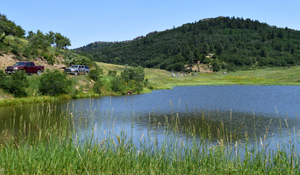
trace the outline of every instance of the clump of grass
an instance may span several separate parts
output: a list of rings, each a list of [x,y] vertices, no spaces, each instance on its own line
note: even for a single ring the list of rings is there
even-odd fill
[[[230,122],[214,121],[202,110],[187,118],[183,114],[172,111],[171,114],[157,114],[149,115],[148,121],[143,121],[143,129],[139,132],[133,129],[135,121],[143,119],[133,114],[131,130],[127,128],[115,128],[115,122],[122,122],[122,118],[109,112],[103,116],[98,116],[92,109],[76,119],[70,111],[71,105],[64,111],[59,111],[57,106],[49,104],[43,104],[43,108],[37,113],[31,113],[29,119],[14,117],[3,125],[0,131],[2,140],[0,148],[0,172],[6,174],[63,174],[67,173],[74,174],[203,174],[292,174],[299,174],[299,156],[297,152],[299,146],[297,137],[298,129],[294,128],[290,132],[286,119],[282,124],[287,125],[283,134],[287,133],[290,137],[279,137],[273,140],[268,135],[268,126],[265,134],[259,135],[246,130],[242,130],[239,126],[230,126]],[[57,117],[53,117],[55,112],[61,112]],[[103,130],[104,125],[112,130]],[[270,144],[276,145],[270,150]],[[279,127],[280,132],[284,127]],[[103,124],[94,125],[99,122]]]

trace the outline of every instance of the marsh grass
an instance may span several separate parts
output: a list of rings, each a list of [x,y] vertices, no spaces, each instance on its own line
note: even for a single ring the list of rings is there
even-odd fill
[[[43,108],[36,113],[32,112],[29,119],[15,116],[1,125],[0,168],[0,173],[5,174],[200,174],[299,174],[299,155],[297,151],[299,147],[299,131],[295,125],[289,126],[288,119],[280,120],[278,127],[278,137],[272,137],[268,130],[272,122],[266,128],[266,132],[262,134],[255,132],[256,125],[250,127],[254,132],[245,129],[244,125],[233,125],[229,122],[213,121],[207,112],[200,110],[188,116],[174,111],[170,114],[149,114],[148,119],[143,121],[142,126],[135,130],[138,121],[142,120],[141,116],[133,114],[130,128],[120,126],[116,123],[123,123],[123,118],[119,116],[114,116],[112,111],[99,116],[92,110],[88,111],[83,115],[76,117],[69,111],[75,106],[69,105],[66,110],[60,110],[57,106],[49,104],[43,104]],[[253,120],[260,121],[254,115]],[[52,115],[57,112],[60,115]]]

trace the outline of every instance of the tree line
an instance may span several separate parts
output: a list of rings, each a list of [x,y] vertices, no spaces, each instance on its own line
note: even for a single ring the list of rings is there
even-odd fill
[[[185,65],[191,65],[199,62],[205,64],[210,64],[217,63],[220,67],[232,70],[242,68],[249,68],[265,66],[283,66],[299,64],[300,60],[300,32],[289,28],[278,28],[255,20],[231,17],[220,17],[197,21],[197,22],[185,24],[177,28],[160,32],[155,32],[145,37],[140,37],[140,39],[129,42],[104,43],[98,42],[92,43],[75,50],[92,54],[93,60],[102,62],[135,66],[181,71],[185,69]]]
[[[88,64],[90,57],[88,54],[77,54],[73,51],[67,49],[71,44],[70,39],[60,33],[51,31],[44,33],[38,29],[36,32],[30,31],[26,32],[21,26],[17,25],[12,21],[7,18],[5,14],[0,14],[0,54],[7,53],[13,53],[17,59],[21,60],[25,59],[29,59],[38,57],[42,57],[43,59],[47,60],[49,64],[54,64],[56,58],[55,57],[59,55],[63,55],[65,60],[65,64]]]

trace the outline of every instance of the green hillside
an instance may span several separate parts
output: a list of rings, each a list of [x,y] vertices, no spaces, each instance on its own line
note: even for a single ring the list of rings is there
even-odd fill
[[[70,39],[57,32],[49,31],[48,33],[44,33],[38,29],[37,32],[30,31],[26,32],[23,28],[7,18],[6,15],[0,13],[0,56],[3,56],[3,54],[9,54],[13,55],[18,60],[33,60],[36,58],[41,58],[47,62],[52,65],[56,63],[58,56],[62,56],[64,60],[63,64],[67,65],[72,64],[89,64],[90,58],[88,54],[78,54],[71,50],[68,50],[67,47],[71,45]]]
[[[185,69],[183,65],[191,65],[199,62],[223,68],[229,71],[239,69],[250,69],[258,67],[283,66],[294,65],[300,63],[300,31],[287,28],[279,28],[255,20],[231,17],[219,17],[204,19],[194,23],[189,23],[173,29],[160,32],[155,31],[150,33],[146,36],[139,37],[131,41],[110,43],[104,42],[96,42],[77,49],[78,52],[84,52],[92,54],[94,61],[118,64],[126,64],[134,66],[138,65],[149,68],[157,68],[169,70],[181,71]]]

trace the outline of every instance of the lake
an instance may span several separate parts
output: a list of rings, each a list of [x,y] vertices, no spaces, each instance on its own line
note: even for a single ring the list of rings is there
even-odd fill
[[[270,142],[276,141],[280,136],[289,139],[291,135],[290,131],[294,130],[295,135],[300,127],[297,116],[300,111],[300,100],[299,96],[300,86],[200,86],[176,87],[171,90],[156,90],[149,94],[143,94],[123,96],[114,96],[86,99],[81,99],[41,104],[28,104],[13,106],[0,106],[0,130],[7,129],[15,135],[18,135],[18,131],[23,122],[30,123],[32,117],[37,116],[47,118],[47,120],[51,120],[59,118],[63,113],[72,113],[72,118],[70,121],[80,136],[75,140],[80,141],[87,137],[93,137],[95,142],[99,142],[105,138],[111,138],[121,134],[136,137],[133,142],[138,145],[139,141],[155,137],[158,144],[171,137],[176,141],[181,142],[188,142],[189,138],[204,139],[206,129],[210,129],[210,138],[216,142],[222,137],[226,138],[226,136],[218,137],[220,129],[223,125],[228,132],[240,136],[232,138],[232,141],[244,142],[247,134],[254,141],[267,136]],[[175,135],[171,127],[172,121],[179,126],[180,133]],[[195,124],[195,132],[192,136],[188,128],[193,128]]]

